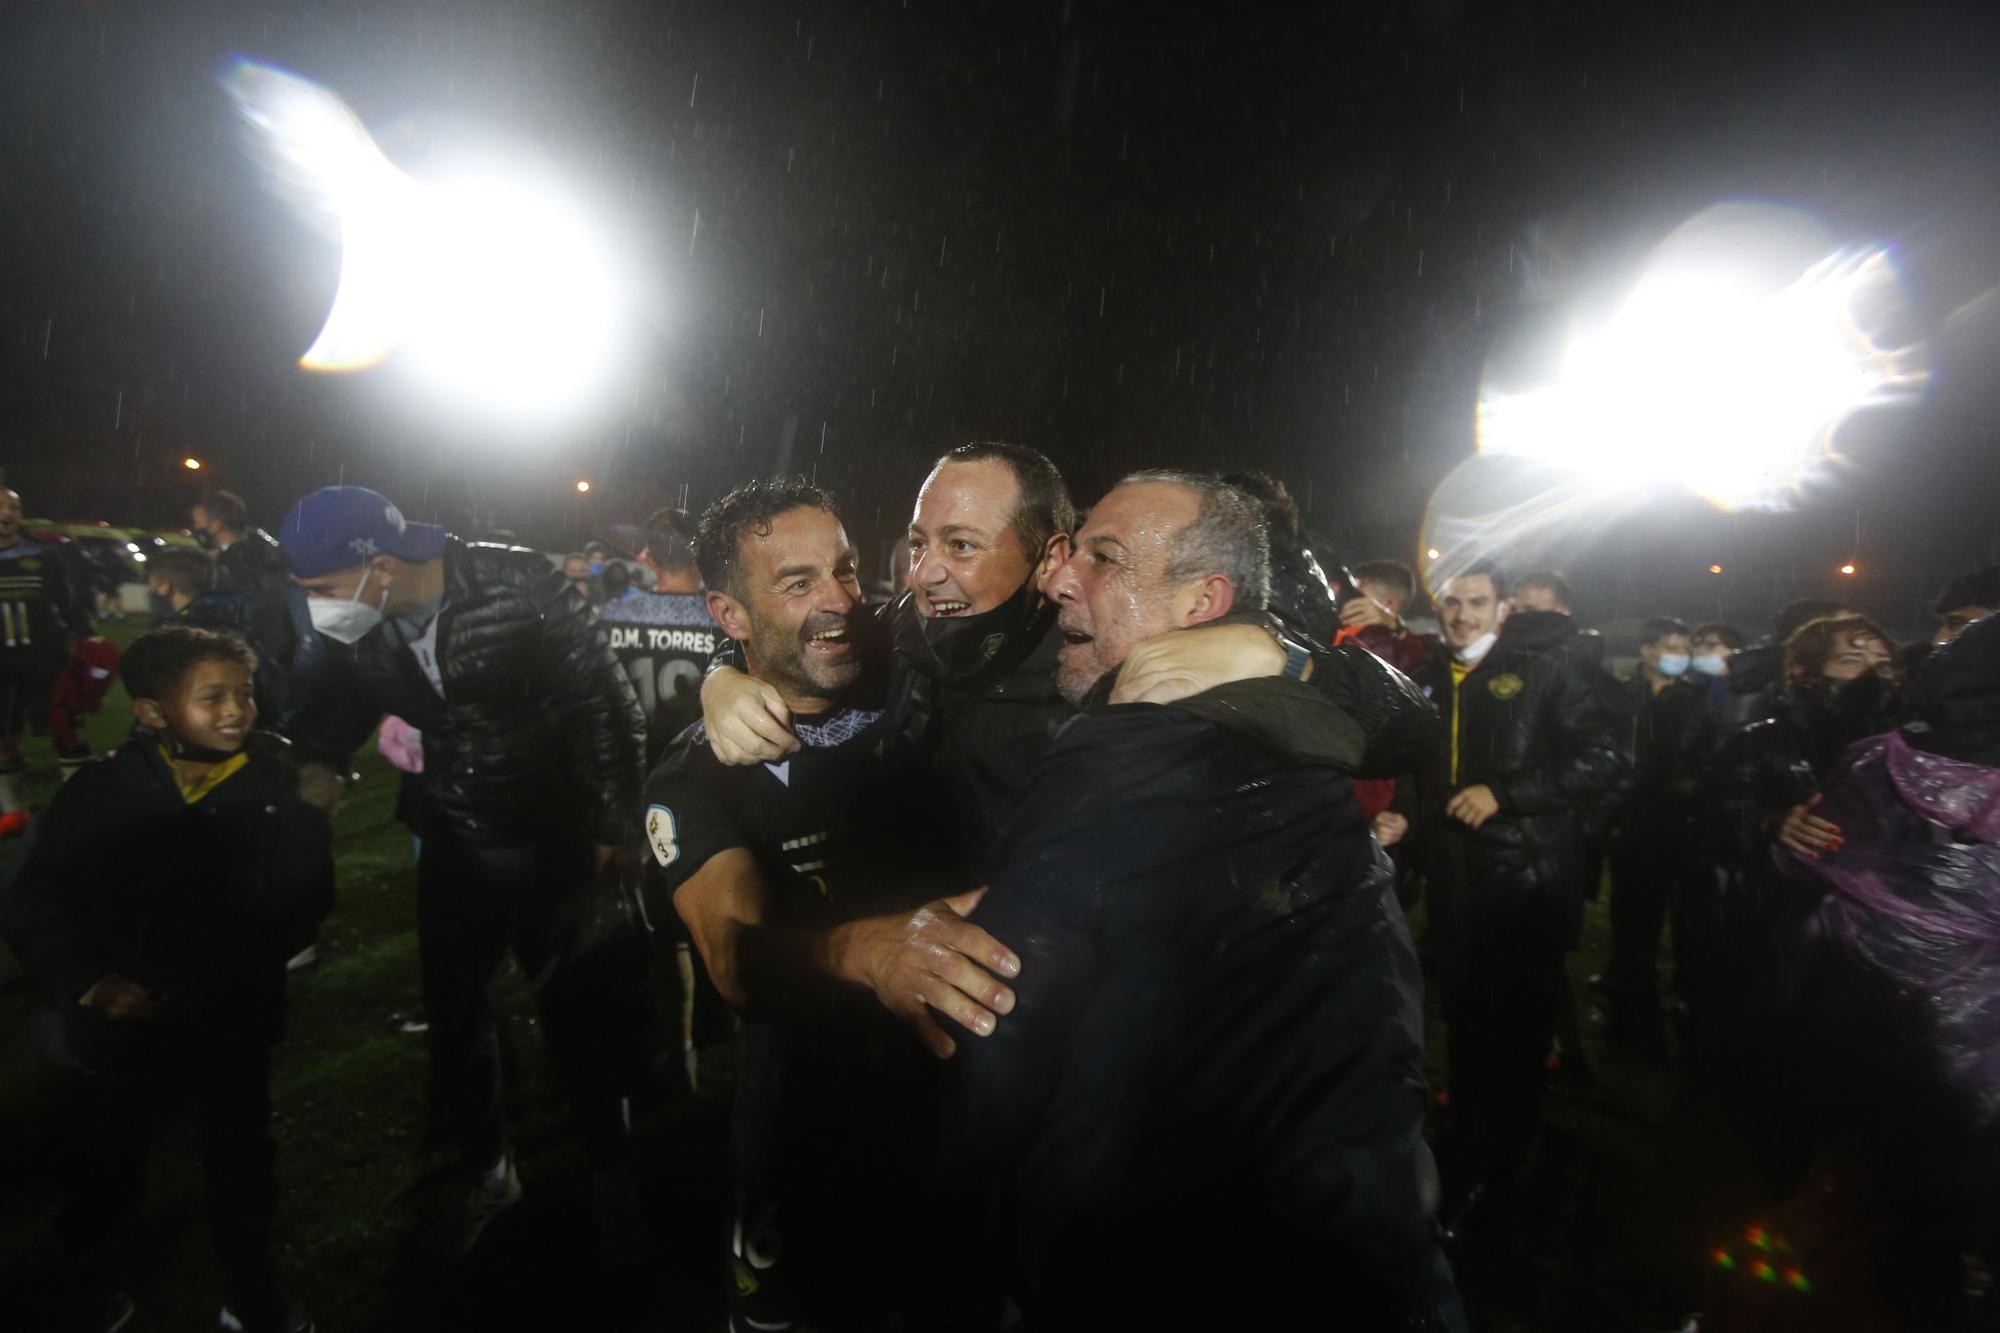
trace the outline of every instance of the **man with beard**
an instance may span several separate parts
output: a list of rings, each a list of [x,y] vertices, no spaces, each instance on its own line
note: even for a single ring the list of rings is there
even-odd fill
[[[1172,705],[1110,705],[1113,677],[1138,643],[1263,605],[1269,578],[1265,531],[1253,500],[1212,477],[1158,470],[1130,475],[1099,503],[1047,585],[1059,609],[1058,688],[1081,711],[1048,750],[1000,847],[977,924],[1019,947],[1018,1000],[990,1038],[960,1052],[957,1151],[998,1209],[994,1237],[966,1248],[999,1258],[1032,1328],[1273,1327],[1305,1319],[1359,1330],[1464,1328],[1428,1205],[1431,1162],[1419,1132],[1423,1110],[1421,979],[1386,864],[1340,771],[1290,755],[1241,725],[1280,698],[1299,725],[1353,723],[1316,692],[1286,678],[1257,678],[1201,692]]]
[[[885,636],[893,641],[895,658],[889,692],[893,741],[921,761],[948,802],[956,856],[976,873],[984,865],[1051,737],[1074,713],[1054,685],[1054,607],[1041,591],[1041,580],[1067,557],[1074,510],[1061,474],[1043,454],[1019,445],[984,442],[962,446],[941,457],[922,487],[909,529],[910,591],[879,613],[891,629],[859,632],[864,656],[881,653]],[[1160,638],[1139,646],[1120,670],[1119,702],[1165,702],[1231,680],[1284,673],[1307,680],[1354,718],[1368,735],[1367,771],[1383,776],[1408,766],[1432,744],[1435,719],[1405,679],[1358,648],[1329,650],[1278,634],[1261,611],[1187,635]],[[712,672],[702,691],[709,733],[718,757],[728,764],[771,762],[794,750],[786,707],[776,691],[727,668]]]
[[[1516,1183],[1536,1130],[1550,1037],[1565,981],[1561,964],[1580,923],[1584,811],[1616,796],[1630,778],[1620,718],[1584,655],[1571,651],[1568,617],[1549,613],[1527,634],[1509,620],[1506,583],[1495,567],[1482,561],[1445,580],[1433,593],[1452,660],[1422,671],[1417,680],[1448,715],[1449,741],[1431,764],[1425,791],[1431,953],[1445,994],[1454,1159],[1446,1154],[1447,1179],[1463,1205],[1489,1189],[1502,1196]]]
[[[871,1181],[898,1156],[924,1152],[936,1067],[872,998],[834,985],[841,926],[882,913],[895,923],[939,892],[941,856],[923,838],[937,823],[920,808],[921,785],[896,780],[883,758],[887,727],[878,660],[871,675],[856,640],[862,607],[854,553],[827,494],[797,478],[747,483],[715,503],[702,516],[695,547],[710,611],[722,632],[740,644],[750,676],[779,696],[790,724],[791,750],[776,762],[731,766],[718,761],[701,726],[692,729],[648,780],[645,829],[649,848],[719,992],[745,1019],[732,1148],[741,1195],[732,1248],[737,1298],[732,1328],[785,1329],[803,1317],[837,1320],[910,1295],[900,1270],[922,1238],[909,1234],[907,1221],[875,1207],[887,1197]],[[953,916],[955,943],[1004,975],[1008,955]],[[979,997],[1005,1011],[1005,989],[988,984]]]
[[[74,647],[93,633],[81,597],[57,549],[22,535],[22,498],[11,489],[0,488],[0,837],[15,837],[26,831],[30,819],[19,785],[26,768],[22,745],[27,734],[47,727],[51,692]]]

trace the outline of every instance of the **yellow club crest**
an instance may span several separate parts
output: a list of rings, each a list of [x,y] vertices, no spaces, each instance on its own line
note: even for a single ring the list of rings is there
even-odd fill
[[[1524,687],[1524,682],[1520,676],[1510,672],[1503,672],[1492,679],[1488,685],[1489,692],[1498,700],[1507,701],[1518,695]]]

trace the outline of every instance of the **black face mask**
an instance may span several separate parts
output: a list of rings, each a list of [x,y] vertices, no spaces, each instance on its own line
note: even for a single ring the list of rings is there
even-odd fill
[[[204,528],[196,528],[193,533],[194,539],[198,546],[205,551],[214,549],[216,545],[216,538],[212,532]]]
[[[985,613],[949,617],[897,616],[896,650],[927,676],[942,682],[960,684],[1008,669],[1027,655],[1046,633],[1056,611],[1053,605],[1040,599],[1032,576],[1008,599]]]

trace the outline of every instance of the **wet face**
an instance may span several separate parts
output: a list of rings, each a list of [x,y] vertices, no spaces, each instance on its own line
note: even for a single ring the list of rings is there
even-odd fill
[[[1058,688],[1066,699],[1077,704],[1104,675],[1121,665],[1135,643],[1192,622],[1186,604],[1188,586],[1167,578],[1177,536],[1199,513],[1199,499],[1191,492],[1172,484],[1149,482],[1117,487],[1092,510],[1065,561],[1049,576],[1045,591],[1059,606],[1058,627],[1064,641],[1058,655]]]
[[[142,722],[157,731],[166,725],[191,745],[232,752],[239,749],[257,717],[250,669],[241,662],[219,659],[200,660],[184,675],[170,698],[154,701],[140,701],[136,710]]]
[[[13,545],[20,537],[23,509],[22,500],[18,493],[10,489],[0,488],[0,547]]]
[[[825,701],[857,678],[861,665],[853,640],[854,618],[861,602],[855,554],[839,521],[821,508],[801,506],[776,517],[765,535],[752,528],[741,536],[736,586],[731,592],[709,591],[709,608],[724,632],[744,643],[752,671],[795,701]]]
[[[1446,582],[1435,598],[1444,639],[1450,648],[1459,649],[1468,647],[1488,633],[1495,633],[1506,618],[1508,607],[1499,598],[1491,577],[1483,573],[1458,576]]]
[[[1940,618],[1940,626],[1933,643],[1940,646],[1952,641],[1968,626],[1994,613],[1997,608],[1969,604],[1949,610]]]
[[[1851,682],[1866,675],[1881,673],[1887,668],[1892,658],[1891,646],[1881,639],[1871,635],[1857,633],[1848,636],[1837,644],[1821,671],[1826,679],[1838,682]]]
[[[1011,466],[996,460],[943,464],[929,476],[919,496],[908,533],[908,578],[920,615],[939,618],[982,614],[1002,604],[1026,583],[1033,568],[1016,536],[1012,521],[1019,504],[1019,487]]]
[[[1356,586],[1364,595],[1381,604],[1398,617],[1402,616],[1407,606],[1409,595],[1399,584],[1375,579],[1359,578]]]

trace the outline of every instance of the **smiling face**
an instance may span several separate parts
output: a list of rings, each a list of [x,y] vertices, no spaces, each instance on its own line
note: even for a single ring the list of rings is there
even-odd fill
[[[17,492],[6,488],[0,488],[0,549],[16,543],[20,537],[23,507],[21,498]]]
[[[1444,639],[1452,649],[1461,649],[1470,646],[1486,634],[1496,632],[1506,617],[1508,607],[1498,596],[1491,576],[1480,573],[1461,575],[1449,580],[1439,591],[1435,598]]]
[[[1181,583],[1168,578],[1177,537],[1200,514],[1200,498],[1182,487],[1158,482],[1143,482],[1116,487],[1091,512],[1066,560],[1049,575],[1045,591],[1060,607],[1058,627],[1064,641],[1058,655],[1058,689],[1068,701],[1078,704],[1102,676],[1121,665],[1134,645],[1163,632],[1190,624],[1209,610],[1196,607],[1193,594],[1201,582]],[[1227,613],[1227,602],[1215,614]]]
[[[982,614],[1004,603],[1027,582],[1033,567],[1017,536],[1013,521],[1020,502],[1019,484],[1010,465],[997,460],[941,464],[931,475],[920,493],[908,533],[909,580],[920,615],[944,618]]]
[[[854,645],[853,622],[861,601],[855,554],[838,519],[820,508],[801,505],[773,518],[768,533],[746,530],[741,538],[735,586],[729,591],[711,590],[707,596],[711,613],[727,635],[744,643],[752,674],[775,685],[793,706],[816,712],[839,690],[857,679],[861,664]]]
[[[134,708],[142,723],[156,730],[167,727],[189,744],[215,750],[233,752],[240,749],[257,716],[250,668],[240,661],[213,658],[196,661],[183,676],[169,699],[138,701]]]

